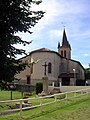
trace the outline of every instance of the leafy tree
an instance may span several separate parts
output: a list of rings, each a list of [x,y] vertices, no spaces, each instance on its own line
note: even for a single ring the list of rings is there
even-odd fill
[[[85,71],[85,75],[86,79],[90,79],[90,68],[86,68]]]
[[[43,11],[32,11],[31,9],[31,5],[34,4],[38,4],[41,2],[39,1],[25,0],[0,0],[0,84],[2,84],[2,82],[6,82],[4,83],[10,82],[14,79],[14,75],[18,73],[22,70],[24,70],[27,63],[22,63],[22,61],[18,60],[16,60],[16,56],[19,55],[26,54],[24,49],[18,49],[13,45],[18,44],[23,44],[24,46],[31,43],[31,41],[26,41],[22,40],[19,36],[16,35],[17,32],[29,32],[31,34],[30,28],[35,26],[35,25],[38,21],[40,19],[43,17],[44,13]]]

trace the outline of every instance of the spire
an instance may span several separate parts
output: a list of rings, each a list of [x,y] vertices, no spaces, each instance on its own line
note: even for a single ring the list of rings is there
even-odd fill
[[[67,39],[66,33],[64,28],[63,34],[62,43],[62,47],[67,47],[71,49],[71,47]]]
[[[67,39],[66,32],[65,33],[65,28],[64,28],[62,40],[62,45],[60,47],[60,42],[58,42],[58,53],[62,56],[68,59],[71,59],[71,47]]]

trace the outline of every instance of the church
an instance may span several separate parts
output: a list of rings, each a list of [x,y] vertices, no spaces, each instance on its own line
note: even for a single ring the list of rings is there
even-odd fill
[[[20,80],[17,82],[21,83],[34,85],[38,82],[42,82],[42,78],[45,76],[49,77],[48,78],[48,85],[51,85],[54,81],[54,83],[59,84],[61,81],[61,84],[66,86],[73,85],[73,86],[76,85],[76,80],[82,79],[83,81],[85,78],[85,70],[84,68],[79,61],[78,61],[71,59],[71,46],[68,40],[67,41],[67,37],[65,29],[63,31],[62,38],[62,42],[61,46],[59,41],[58,44],[58,51],[59,52],[55,51],[45,48],[41,48],[33,51],[28,55],[20,59],[24,62],[27,61],[31,62],[38,61],[36,64],[31,64],[31,67],[29,67],[27,66],[25,70],[20,72],[20,73],[15,76],[15,77]]]

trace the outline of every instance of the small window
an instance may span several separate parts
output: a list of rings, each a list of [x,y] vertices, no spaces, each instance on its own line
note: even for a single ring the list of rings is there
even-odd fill
[[[63,56],[63,49],[61,52],[61,56]]]
[[[66,49],[64,52],[64,57],[66,57]]]
[[[50,63],[48,63],[48,73],[51,73],[52,69],[52,64]]]
[[[27,77],[27,84],[30,84],[30,76],[29,75],[25,76]]]

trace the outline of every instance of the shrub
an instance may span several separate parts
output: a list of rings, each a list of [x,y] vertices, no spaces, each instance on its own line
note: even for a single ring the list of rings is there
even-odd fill
[[[36,83],[36,94],[41,93],[43,90],[43,83],[39,82],[40,83]]]

